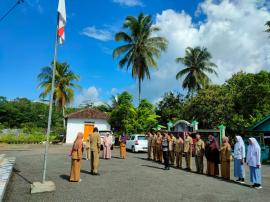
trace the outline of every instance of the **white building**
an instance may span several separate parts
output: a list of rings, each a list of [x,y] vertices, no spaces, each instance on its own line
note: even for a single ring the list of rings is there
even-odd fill
[[[111,128],[108,122],[108,116],[106,113],[93,109],[85,109],[80,111],[67,115],[67,124],[66,139],[66,143],[73,143],[76,137],[78,132],[80,132],[84,133],[84,142],[89,135],[89,134],[93,132],[94,127],[96,127],[101,131],[109,131]]]

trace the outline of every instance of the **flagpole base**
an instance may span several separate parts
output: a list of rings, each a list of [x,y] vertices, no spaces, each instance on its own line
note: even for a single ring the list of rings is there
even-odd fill
[[[54,182],[50,181],[44,181],[46,182],[41,183],[43,182],[33,182],[33,184],[31,184],[31,194],[37,193],[50,192],[51,192],[56,190],[56,186],[55,186]]]

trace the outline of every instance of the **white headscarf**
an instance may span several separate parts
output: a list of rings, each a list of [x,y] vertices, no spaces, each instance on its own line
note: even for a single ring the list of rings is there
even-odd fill
[[[236,136],[237,141],[234,146],[234,157],[238,159],[241,159],[245,158],[245,145],[243,140],[241,136]]]
[[[254,138],[249,138],[249,139],[252,144],[249,144],[248,148],[247,157],[247,163],[248,165],[253,167],[257,167],[257,165],[261,165],[261,159],[260,161],[261,155],[261,148],[256,139]]]

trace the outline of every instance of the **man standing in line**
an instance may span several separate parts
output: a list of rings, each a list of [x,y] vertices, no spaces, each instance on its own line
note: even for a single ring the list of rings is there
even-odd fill
[[[173,165],[174,165],[175,157],[175,153],[174,151],[175,147],[174,149],[175,145],[175,138],[172,133],[169,133],[168,139],[169,141],[169,156],[170,164]]]
[[[176,135],[175,145],[175,149],[176,163],[176,167],[178,168],[182,168],[182,163],[183,149],[184,143],[183,139],[179,136],[179,134]]]
[[[203,140],[202,141],[199,134],[196,135],[196,140],[197,140],[195,144],[195,160],[196,168],[197,172],[202,174],[204,169],[203,160],[205,148],[205,144]]]
[[[170,170],[169,165],[169,138],[168,133],[165,132],[163,135],[162,142],[162,147],[164,162],[164,170]]]
[[[156,161],[157,161],[157,155],[156,142],[157,136],[155,132],[153,132],[152,143],[152,148],[153,160]]]
[[[96,126],[93,131],[93,134],[90,135],[90,141],[91,159],[91,174],[94,175],[101,175],[98,173],[99,161],[99,157],[101,141],[100,135]]]
[[[158,131],[157,134],[156,145],[157,159],[158,162],[162,163],[162,160],[163,156],[162,158],[163,153],[162,146],[162,136],[160,131]]]
[[[148,147],[148,160],[151,160],[152,158],[152,144],[153,136],[151,132],[149,132],[147,133]]]
[[[186,169],[187,171],[191,171],[191,165],[192,149],[193,141],[191,137],[190,136],[189,132],[184,132],[184,149],[186,164]]]

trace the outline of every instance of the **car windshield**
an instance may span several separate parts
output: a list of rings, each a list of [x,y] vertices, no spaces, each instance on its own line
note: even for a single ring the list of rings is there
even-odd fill
[[[138,136],[138,140],[145,140],[145,136]]]

